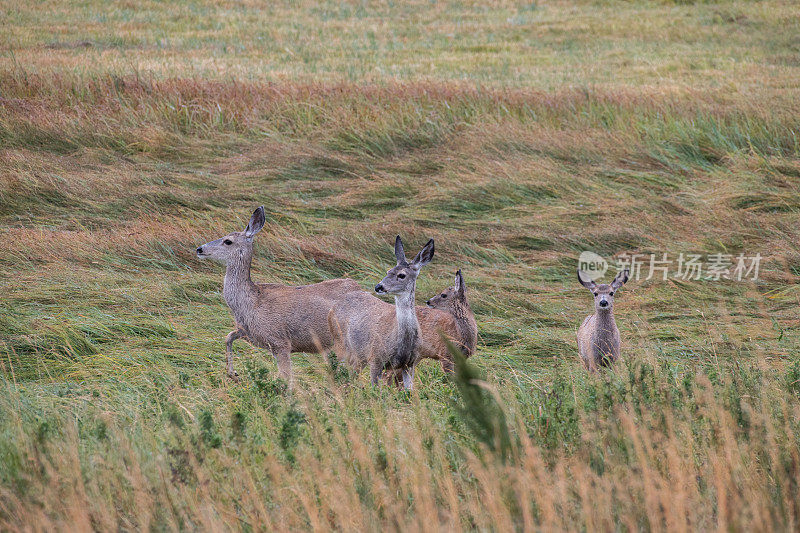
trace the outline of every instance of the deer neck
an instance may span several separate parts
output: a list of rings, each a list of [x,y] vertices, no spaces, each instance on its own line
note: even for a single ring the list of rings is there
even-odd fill
[[[414,354],[418,345],[419,331],[419,325],[415,310],[415,291],[413,287],[409,292],[398,294],[395,295],[395,309],[397,325],[397,348],[392,361],[392,365],[396,368],[410,366],[413,362]]]
[[[475,351],[477,340],[477,325],[474,316],[468,303],[465,301],[456,303],[451,309],[451,314],[454,316],[457,330],[464,345],[470,355]]]
[[[612,309],[598,309],[596,312],[596,323],[599,330],[603,333],[608,332],[612,332],[616,327]]]
[[[224,279],[223,292],[224,299],[231,310],[238,325],[246,325],[246,320],[255,304],[256,288],[250,277],[250,272],[252,256],[252,249],[250,250],[243,250],[228,260]]]

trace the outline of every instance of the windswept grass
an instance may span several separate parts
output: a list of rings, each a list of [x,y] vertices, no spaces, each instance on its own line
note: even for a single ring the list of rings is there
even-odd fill
[[[796,8],[787,1],[703,3],[651,2],[309,4],[185,3],[3,5],[0,68],[0,478],[0,529],[485,530],[796,530],[800,521],[798,316],[800,163]],[[371,388],[332,359],[297,355],[295,390],[279,380],[269,354],[238,341],[235,364],[243,379],[238,386],[224,379],[224,338],[232,321],[221,297],[222,269],[194,257],[196,245],[241,228],[256,205],[265,205],[269,221],[257,239],[253,277],[258,281],[304,284],[347,275],[369,289],[391,264],[394,234],[413,247],[436,238],[436,258],[418,280],[420,302],[451,283],[455,269],[463,269],[479,328],[479,349],[454,383],[434,364],[421,364],[414,394]],[[762,254],[759,281],[652,279],[631,280],[619,295],[616,312],[626,357],[612,372],[588,377],[576,359],[575,330],[591,309],[591,300],[575,278],[577,255],[587,248],[610,258],[634,254]]]
[[[423,382],[413,399],[391,391],[341,385],[318,364],[313,378],[292,396],[263,369],[249,364],[246,383],[232,388],[190,378],[154,375],[138,383],[99,387],[89,383],[49,387],[51,402],[38,401],[34,418],[24,389],[5,381],[2,409],[11,414],[2,424],[3,491],[0,496],[6,526],[23,523],[52,528],[62,527],[161,529],[402,529],[535,529],[742,529],[756,523],[765,529],[795,529],[800,513],[797,500],[799,415],[795,364],[784,373],[747,364],[731,369],[700,363],[682,365],[641,360],[621,364],[614,374],[589,378],[574,365],[559,364],[534,382],[509,383],[500,397],[491,382],[474,382],[474,369],[459,371],[460,399],[449,382]],[[143,407],[126,415],[130,402],[143,401]]]

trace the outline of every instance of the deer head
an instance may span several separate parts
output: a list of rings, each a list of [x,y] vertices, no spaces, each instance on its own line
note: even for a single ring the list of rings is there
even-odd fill
[[[421,267],[429,263],[432,259],[434,255],[434,242],[432,238],[415,257],[411,262],[407,261],[400,236],[398,235],[395,242],[395,254],[397,262],[396,266],[388,271],[382,281],[375,286],[376,293],[381,294],[392,294],[396,295],[410,293],[414,291],[416,280],[420,271]]]
[[[264,207],[260,206],[254,212],[244,231],[231,233],[223,237],[207,243],[197,248],[197,256],[201,259],[212,259],[220,262],[227,263],[230,259],[244,256],[252,253],[254,236],[263,228],[265,221],[265,214]]]
[[[444,289],[441,293],[436,295],[429,299],[426,303],[429,307],[447,311],[453,307],[453,305],[466,301],[466,286],[460,269],[456,272],[454,286]]]
[[[616,275],[611,284],[598,284],[594,281],[589,279],[584,272],[578,269],[578,279],[581,284],[593,293],[595,306],[596,311],[609,312],[613,310],[614,296],[616,291],[629,280],[629,270],[626,269]]]

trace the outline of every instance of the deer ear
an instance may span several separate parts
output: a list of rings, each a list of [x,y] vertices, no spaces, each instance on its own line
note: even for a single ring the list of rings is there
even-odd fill
[[[434,240],[430,239],[419,253],[415,257],[411,264],[415,267],[419,268],[429,263],[432,259],[434,255]]]
[[[594,290],[596,286],[596,283],[588,278],[585,273],[584,274],[579,268],[577,271],[578,275],[578,279],[581,284],[585,287],[590,290]]]
[[[251,239],[262,229],[265,224],[265,211],[263,206],[259,206],[254,212],[244,232],[246,238]]]
[[[464,297],[466,292],[466,286],[460,268],[455,275],[455,285],[454,285],[456,293],[461,297]]]
[[[629,277],[629,271],[630,270],[626,269],[619,273],[618,273],[614,280],[612,281],[611,286],[613,290],[617,290],[628,281]]]
[[[407,262],[405,257],[404,248],[401,239],[399,235],[397,235],[395,242],[394,250],[396,258],[398,264],[403,264]]]

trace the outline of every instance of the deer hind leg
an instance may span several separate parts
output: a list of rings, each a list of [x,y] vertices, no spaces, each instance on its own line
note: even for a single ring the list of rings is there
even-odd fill
[[[326,363],[330,363],[332,353],[336,357],[339,362],[349,364],[348,359],[343,340],[344,337],[339,323],[335,316],[334,310],[331,310],[328,315],[327,319],[331,336],[331,347],[324,352]]]
[[[226,348],[227,370],[227,375],[233,380],[237,382],[239,381],[238,373],[233,369],[233,351],[232,346],[234,341],[245,336],[245,332],[241,329],[237,329],[230,332],[226,337]]]

